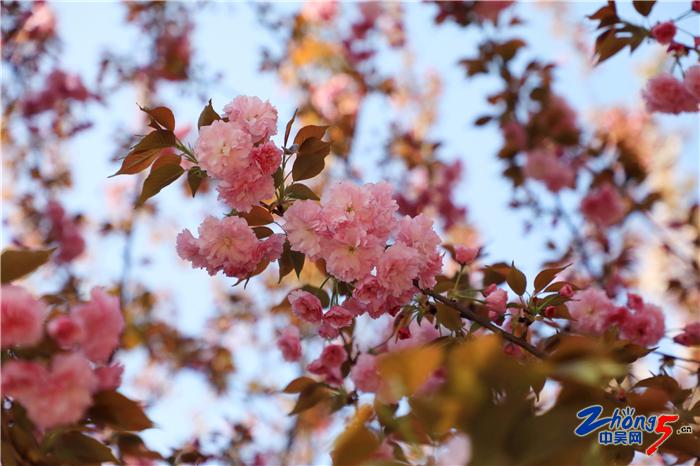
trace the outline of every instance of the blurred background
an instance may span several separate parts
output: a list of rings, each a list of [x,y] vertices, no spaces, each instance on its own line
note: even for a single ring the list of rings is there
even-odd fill
[[[368,182],[384,179],[394,182],[409,211],[421,184],[437,186],[441,194],[427,203],[445,237],[485,247],[485,261],[513,261],[529,276],[537,272],[544,261],[556,259],[582,226],[569,226],[518,206],[518,198],[498,156],[504,138],[498,125],[474,126],[475,120],[493,110],[486,97],[499,90],[498,77],[486,75],[468,78],[461,60],[476,55],[483,38],[522,38],[529,46],[516,60],[534,57],[555,64],[553,88],[576,110],[579,124],[590,132],[617,125],[637,138],[645,153],[650,181],[674,201],[650,213],[662,224],[698,200],[699,149],[697,113],[651,116],[645,112],[640,93],[647,79],[669,65],[663,45],[651,44],[592,67],[594,24],[585,18],[601,6],[595,3],[517,3],[496,22],[468,28],[449,22],[436,24],[437,5],[424,3],[343,4],[334,9],[299,3],[3,3],[3,245],[37,246],[52,241],[44,212],[49,201],[59,202],[84,239],[85,249],[28,280],[28,285],[44,294],[70,288],[83,297],[92,285],[119,287],[129,324],[118,360],[126,366],[124,389],[127,395],[146,400],[156,428],[143,433],[150,448],[163,452],[197,440],[210,449],[237,447],[220,443],[240,439],[240,454],[250,458],[289,447],[295,427],[287,416],[294,400],[277,393],[288,381],[302,373],[301,365],[285,363],[275,346],[275,331],[287,321],[285,311],[270,311],[296,283],[289,275],[277,291],[275,270],[254,279],[243,292],[231,279],[192,269],[175,254],[175,237],[184,227],[194,230],[205,215],[222,215],[226,209],[207,186],[192,200],[184,181],[166,189],[139,210],[132,208],[144,176],[111,177],[135,135],[146,132],[140,106],[166,105],[174,110],[180,139],[194,145],[197,117],[209,98],[218,111],[239,93],[267,99],[279,110],[280,129],[298,108],[304,123],[330,122],[334,153],[330,174]],[[683,231],[664,232],[661,239],[646,219],[631,217],[616,234],[619,241],[634,241],[638,253],[627,279],[648,299],[665,307],[668,329],[680,328],[698,301],[667,299],[665,280],[673,264],[663,243],[670,242],[688,258],[696,253]],[[336,426],[315,425],[300,442],[307,458],[325,464]],[[688,3],[659,3],[646,23],[683,14]],[[556,197],[566,210],[576,211],[585,183]],[[366,322],[367,341],[382,337],[381,323]],[[691,34],[699,34],[696,17],[685,24]],[[620,14],[634,15],[630,4],[619,5]],[[544,200],[548,194],[541,185],[531,191]],[[307,350],[321,345],[311,339],[304,341]],[[15,43],[4,40],[12,31]]]

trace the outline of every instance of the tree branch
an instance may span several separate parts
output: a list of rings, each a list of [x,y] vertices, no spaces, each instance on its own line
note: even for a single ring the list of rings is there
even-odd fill
[[[509,333],[494,324],[489,320],[477,314],[470,309],[455,301],[442,296],[429,290],[420,290],[426,295],[454,309],[459,311],[462,317],[477,323],[482,326],[490,330],[494,333],[499,335],[510,342],[519,346],[540,359],[546,359],[547,355],[525,340]]]

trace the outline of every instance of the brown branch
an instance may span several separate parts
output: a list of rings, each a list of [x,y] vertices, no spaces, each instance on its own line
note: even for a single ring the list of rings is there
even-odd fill
[[[696,359],[682,357],[669,354],[659,351],[653,351],[652,353],[663,357],[666,358],[688,362],[693,363],[700,364],[700,360]]]
[[[494,324],[486,318],[477,314],[470,309],[455,301],[442,296],[429,290],[420,290],[426,295],[460,312],[460,316],[477,323],[482,326],[499,335],[510,342],[519,346],[540,359],[546,359],[547,355],[525,340],[507,332]]]

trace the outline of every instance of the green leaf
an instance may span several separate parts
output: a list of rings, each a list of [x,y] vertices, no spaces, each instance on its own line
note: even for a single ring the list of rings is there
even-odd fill
[[[290,415],[297,414],[313,407],[319,403],[330,399],[331,395],[331,391],[322,384],[320,383],[316,383],[308,386],[302,390],[293,409],[290,413]]]
[[[203,179],[207,177],[206,171],[201,170],[201,168],[197,166],[188,169],[187,181],[193,197],[194,197],[200,186]]]
[[[165,130],[174,131],[175,127],[175,119],[173,113],[169,108],[162,106],[150,109],[142,107],[139,108],[146,113]]]
[[[47,436],[44,441],[49,444],[44,447],[48,457],[55,463],[67,465],[86,465],[108,463],[118,463],[110,448],[93,438],[76,431],[69,431]]]
[[[285,192],[290,198],[302,200],[319,200],[319,197],[307,186],[301,183],[294,183],[287,188]]]
[[[313,137],[309,137],[303,141],[299,147],[298,158],[303,158],[311,156],[319,156],[323,157],[327,156],[330,152],[331,143],[329,142],[323,141],[319,138]]]
[[[326,156],[319,153],[315,153],[307,155],[301,156],[301,153],[296,159],[292,168],[292,177],[294,181],[299,181],[312,178],[322,172],[325,166],[324,157]]]
[[[656,2],[651,0],[645,0],[641,1],[635,0],[632,3],[636,11],[645,17],[649,15],[653,7]]]
[[[172,131],[162,130],[156,130],[144,136],[131,150],[123,160],[120,169],[110,177],[122,174],[134,174],[142,171],[150,166],[163,149],[176,146],[176,137]]]
[[[522,296],[526,292],[527,281],[526,277],[523,272],[518,269],[512,264],[506,276],[506,281],[512,290],[517,294]]]
[[[172,183],[176,180],[184,173],[184,169],[179,164],[179,157],[176,164],[171,160],[161,163],[154,164],[150,172],[143,185],[142,191],[136,203],[137,207],[141,205],[147,200],[160,192],[163,188]]]
[[[303,144],[307,139],[312,138],[322,139],[323,136],[327,130],[328,126],[323,126],[309,125],[300,129],[296,135],[294,140],[294,144]]]
[[[217,112],[213,108],[211,98],[208,103],[204,108],[200,114],[198,121],[198,129],[200,129],[204,126],[209,126],[214,121],[222,119]]]
[[[257,226],[267,225],[273,223],[274,219],[268,210],[261,206],[253,206],[249,212],[245,213],[239,213],[239,216],[243,218],[247,221],[248,225],[252,227]]]
[[[253,227],[252,229],[258,239],[261,239],[266,238],[270,236],[274,233],[271,229],[265,226],[256,226],[258,227]]]
[[[309,377],[302,376],[291,381],[282,391],[288,394],[299,393],[310,386],[319,383]]]
[[[93,405],[89,411],[89,416],[98,423],[105,424],[118,430],[129,431],[138,431],[147,429],[153,426],[152,421],[147,417],[142,408],[138,403],[113,390],[98,392],[93,399]]]
[[[296,251],[290,250],[291,259],[293,268],[298,278],[299,278],[304,265],[305,259],[305,255],[302,253]]]
[[[439,323],[448,329],[454,331],[462,330],[464,325],[459,311],[443,304],[444,303],[436,302],[437,312],[436,316]]]
[[[283,248],[283,252],[278,260],[279,276],[279,282],[294,269],[294,267],[291,256],[291,247],[289,242],[285,241]]]
[[[298,114],[298,109],[295,109],[294,113],[291,119],[287,122],[285,130],[284,141],[284,145],[286,148],[291,129],[296,118],[297,112]]]
[[[55,248],[50,249],[34,250],[5,249],[0,258],[1,274],[0,272],[2,284],[11,282],[32,272],[48,261]]]
[[[534,293],[536,294],[550,284],[555,277],[561,272],[572,264],[567,265],[562,267],[543,269],[535,278],[534,283]]]

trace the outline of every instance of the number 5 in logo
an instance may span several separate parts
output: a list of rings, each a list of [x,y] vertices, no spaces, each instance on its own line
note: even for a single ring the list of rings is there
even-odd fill
[[[651,455],[655,453],[660,446],[666,441],[673,432],[672,427],[666,424],[675,422],[679,419],[679,415],[659,415],[658,418],[658,422],[656,426],[655,432],[663,435],[647,448],[646,453],[647,455]]]

